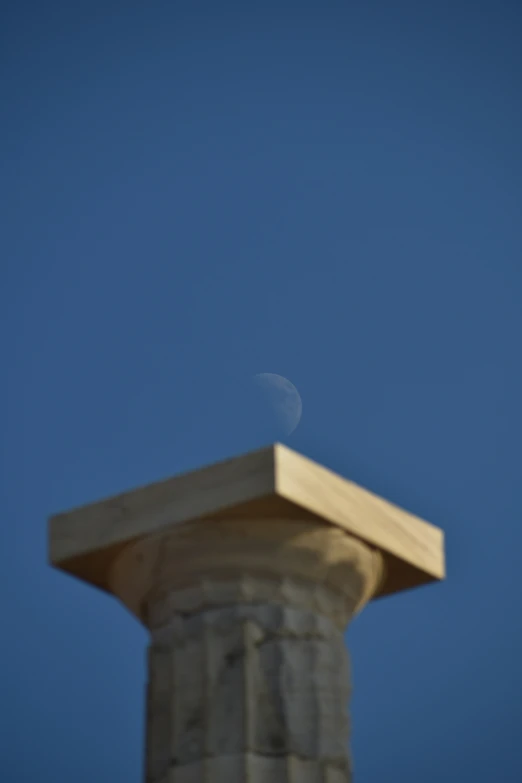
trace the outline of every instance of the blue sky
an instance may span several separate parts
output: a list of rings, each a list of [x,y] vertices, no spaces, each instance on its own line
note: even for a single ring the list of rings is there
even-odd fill
[[[279,440],[444,528],[447,538],[448,581],[373,603],[347,633],[353,662],[353,749],[356,778],[361,781],[513,783],[522,777],[521,453],[522,127],[522,13],[517,2],[286,2],[24,2],[4,3],[0,28],[1,336],[2,386],[0,577],[4,601],[0,675],[0,756],[7,783],[141,781],[146,634],[116,601],[50,568],[46,562],[46,520],[49,514]],[[286,441],[254,402],[253,374],[277,372],[294,382],[303,399],[303,421]]]

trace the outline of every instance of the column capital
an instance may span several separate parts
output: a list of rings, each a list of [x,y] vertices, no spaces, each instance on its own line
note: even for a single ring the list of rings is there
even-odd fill
[[[139,540],[126,546],[114,561],[109,580],[110,589],[140,621],[151,627],[161,624],[162,618],[175,612],[187,614],[226,605],[245,603],[280,603],[327,615],[342,631],[350,619],[377,591],[384,577],[384,564],[380,552],[336,527],[315,521],[275,519],[232,519],[191,522]]]
[[[52,565],[111,593],[112,573],[119,556],[128,545],[204,519],[207,533],[212,523],[219,527],[223,521],[237,519],[276,524],[278,520],[322,523],[360,540],[380,552],[385,564],[385,576],[373,597],[385,595],[443,579],[445,574],[443,534],[441,530],[280,444],[216,464],[51,517],[49,524],[49,554]]]

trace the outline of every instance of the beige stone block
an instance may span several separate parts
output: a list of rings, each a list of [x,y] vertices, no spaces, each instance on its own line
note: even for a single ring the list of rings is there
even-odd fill
[[[386,576],[376,595],[384,595],[444,578],[445,572],[442,530],[436,527],[280,444],[138,489],[52,517],[49,524],[49,557],[53,565],[104,590],[110,591],[109,581],[112,564],[125,545],[148,536],[199,520],[210,520],[218,526],[225,519],[293,519],[315,521],[334,526],[378,549],[384,557]]]

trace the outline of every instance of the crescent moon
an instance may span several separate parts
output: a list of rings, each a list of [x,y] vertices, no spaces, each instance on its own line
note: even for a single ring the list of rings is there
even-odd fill
[[[300,421],[302,414],[302,400],[295,386],[287,379],[280,375],[272,373],[259,373],[253,377],[256,383],[261,390],[263,394],[268,400],[275,413],[278,420],[287,435],[291,434],[297,427]]]

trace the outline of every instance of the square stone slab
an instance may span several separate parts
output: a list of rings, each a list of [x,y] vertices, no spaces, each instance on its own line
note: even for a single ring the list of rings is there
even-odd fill
[[[49,519],[49,557],[52,565],[109,593],[108,577],[112,562],[124,546],[142,537],[197,519],[214,519],[218,525],[220,519],[239,517],[246,518],[286,519],[314,520],[337,526],[380,550],[386,560],[386,579],[377,597],[443,579],[445,575],[444,535],[442,530],[385,500],[281,444],[275,445],[187,473],[53,516]]]

